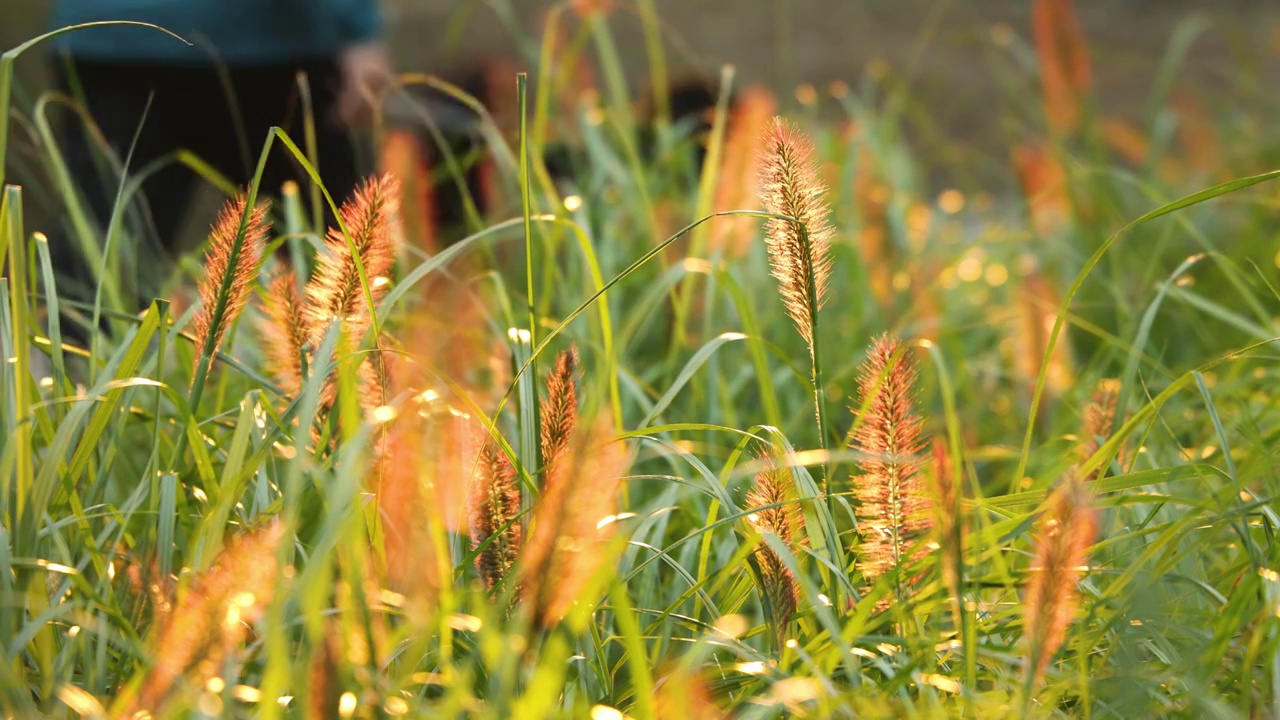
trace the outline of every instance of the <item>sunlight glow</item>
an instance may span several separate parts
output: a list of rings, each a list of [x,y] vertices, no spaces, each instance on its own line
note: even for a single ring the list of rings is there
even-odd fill
[[[233,697],[242,702],[254,704],[260,702],[262,695],[259,689],[251,686],[243,685],[236,685],[232,691]]]
[[[597,705],[591,708],[590,716],[592,720],[622,720],[627,717],[620,711],[612,707],[601,705]]]
[[[944,213],[953,215],[962,211],[965,206],[965,198],[962,192],[956,189],[949,189],[944,191],[939,195],[938,202],[939,207]]]
[[[106,717],[106,710],[96,698],[84,689],[66,683],[57,689],[57,696],[59,700],[74,712],[83,717]]]
[[[962,692],[963,686],[958,682],[952,678],[943,675],[928,673],[921,673],[917,679],[922,684],[926,684],[948,693],[954,694],[958,694]]]
[[[597,529],[601,529],[613,523],[623,520],[631,518],[636,516],[636,513],[626,512],[607,516],[606,516],[597,522]]]
[[[483,624],[480,618],[472,615],[458,613],[451,615],[447,618],[447,623],[450,628],[460,631],[473,632],[477,632],[482,629]]]
[[[58,563],[51,562],[41,559],[36,561],[37,565],[51,572],[69,575],[77,575],[80,573],[77,569]]]
[[[771,685],[769,695],[777,702],[785,704],[795,704],[817,699],[821,694],[821,689],[817,681],[812,678],[798,677],[792,677],[783,679]]]
[[[372,413],[372,419],[375,424],[384,424],[393,420],[397,417],[398,411],[393,406],[383,405],[375,408]]]
[[[744,616],[735,613],[731,613],[720,616],[714,622],[715,629],[722,634],[730,638],[737,638],[744,634],[750,628],[749,621]]]

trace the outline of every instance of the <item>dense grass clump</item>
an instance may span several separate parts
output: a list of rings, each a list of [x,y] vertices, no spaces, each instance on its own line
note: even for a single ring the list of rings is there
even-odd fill
[[[479,114],[483,152],[420,152],[432,133],[383,133],[384,169],[350,198],[254,184],[229,200],[206,245],[171,274],[171,300],[131,297],[119,269],[134,265],[131,222],[85,244],[99,249],[100,289],[90,304],[60,296],[46,238],[24,221],[24,201],[47,190],[37,173],[5,187],[0,215],[0,345],[8,361],[0,369],[0,714],[15,717],[882,717],[1272,717],[1280,708],[1280,561],[1274,344],[1279,340],[1273,173],[1249,155],[1208,154],[1214,119],[1169,109],[1190,132],[1155,139],[1108,117],[1090,97],[1088,52],[1066,0],[1036,0],[1026,97],[1015,106],[1022,140],[1002,163],[1018,192],[1003,199],[964,184],[934,196],[921,179],[934,168],[902,139],[920,123],[890,72],[833,92],[848,121],[821,123],[811,88],[789,122],[773,119],[779,102],[760,87],[721,96],[708,124],[632,108],[613,53],[607,3],[577,3],[582,19],[553,11],[530,97],[522,75],[515,102]],[[26,127],[28,109],[8,107],[17,49],[0,60],[0,144],[11,115]],[[86,217],[72,186],[49,173],[68,218]],[[311,165],[294,140],[276,130],[263,147]],[[650,2],[640,3],[656,69],[665,66]],[[458,192],[460,227],[439,225],[437,207]],[[568,169],[549,170],[553,141],[571,149]],[[28,150],[57,164],[47,136]],[[65,323],[81,325],[87,346],[68,341]],[[126,176],[119,213],[137,200]]]

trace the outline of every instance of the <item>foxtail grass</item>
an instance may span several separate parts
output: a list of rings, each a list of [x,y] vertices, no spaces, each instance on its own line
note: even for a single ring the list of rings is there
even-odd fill
[[[625,445],[614,438],[610,424],[602,420],[575,439],[573,451],[555,464],[546,480],[544,491],[534,510],[532,531],[520,559],[522,599],[533,624],[549,628],[562,620],[587,587],[605,560],[607,544],[616,531],[616,498],[627,464]]]
[[[1032,4],[1032,28],[1040,69],[1045,118],[1050,131],[1056,134],[1068,134],[1077,130],[1081,124],[1083,97],[1091,88],[1091,73],[1088,46],[1074,8],[1074,0],[1034,0]]]
[[[376,496],[384,553],[383,574],[390,588],[407,596],[416,614],[425,615],[434,610],[446,579],[441,569],[440,549],[436,541],[443,523],[443,515],[433,492],[431,472],[426,455],[427,422],[417,412],[419,408],[411,406],[410,411],[402,414],[387,429],[371,487]]]
[[[436,223],[437,203],[434,178],[427,162],[427,151],[416,135],[409,131],[399,130],[390,132],[384,138],[381,156],[381,170],[384,176],[392,178],[400,189],[402,198],[399,210],[399,225],[403,234],[405,247],[416,247],[431,256],[441,251],[440,229]]]
[[[264,302],[265,317],[260,332],[267,367],[272,373],[284,394],[289,397],[296,397],[301,390],[303,378],[303,365],[307,356],[308,340],[301,301],[298,290],[299,285],[295,272],[291,270],[275,275],[267,289]]]
[[[1082,462],[1087,462],[1111,436],[1116,413],[1120,387],[1119,381],[1111,378],[1100,380],[1091,398],[1085,407],[1078,456]],[[1099,473],[1095,471],[1084,479],[1095,480]]]
[[[477,570],[489,590],[493,590],[512,574],[523,542],[523,528],[521,518],[521,498],[517,471],[506,454],[499,449],[496,443],[490,441],[485,443],[479,459],[479,481],[475,486],[471,501],[471,534],[474,545],[480,550],[475,559]]]
[[[1062,299],[1050,278],[1041,270],[1032,265],[1020,280],[1016,290],[1016,323],[1011,327],[1014,375],[1022,389],[1029,394],[1038,379],[1042,362],[1048,357],[1048,366],[1045,389],[1050,398],[1057,398],[1070,390],[1075,384],[1075,364],[1069,339],[1063,334],[1050,346],[1053,328]]]
[[[1050,146],[1041,142],[1027,142],[1015,146],[1012,151],[1012,162],[1028,206],[1032,227],[1039,238],[1045,240],[1060,237],[1073,217],[1073,206],[1069,192],[1067,174],[1060,161]]]
[[[954,463],[943,439],[935,437],[931,465],[933,525],[939,548],[939,559],[940,575],[944,586],[950,595],[953,613],[957,620],[957,627],[962,627],[963,597],[962,582],[965,552],[965,524],[963,519],[962,492],[956,478]]]
[[[857,512],[860,534],[859,569],[870,582],[896,572],[911,558],[909,552],[931,529],[933,522],[921,473],[922,421],[916,409],[916,371],[914,361],[900,341],[887,334],[874,340],[858,377],[860,401],[863,411],[851,446],[862,455],[855,493],[859,501]],[[904,592],[900,578],[894,581],[900,598]]]
[[[766,241],[772,273],[778,283],[784,307],[799,333],[809,345],[811,355],[815,355],[817,315],[825,300],[831,266],[830,245],[834,232],[828,218],[827,190],[820,181],[812,142],[786,121],[776,117],[766,132],[765,145],[757,160],[762,204],[773,217],[766,221]]]
[[[753,172],[753,164],[758,156],[769,125],[777,113],[777,100],[770,91],[762,87],[750,87],[743,92],[734,104],[729,120],[723,147],[723,158],[713,205],[715,212],[720,213],[754,208],[760,205],[759,173]],[[747,256],[750,241],[755,237],[755,221],[750,216],[734,215],[719,218],[711,230],[709,237],[709,249],[738,259]]]
[[[198,288],[202,303],[192,322],[195,345],[194,362],[198,368],[216,354],[226,332],[239,316],[248,300],[265,239],[269,229],[266,205],[260,205],[246,213],[246,202],[242,197],[227,202],[212,229],[204,262],[204,277]]]
[[[769,454],[759,457],[764,468],[756,475],[754,485],[746,497],[748,523],[760,534],[771,533],[794,555],[798,556],[803,540],[803,519],[790,469],[780,466]],[[778,652],[784,647],[790,624],[798,608],[801,595],[797,578],[775,549],[765,542],[754,553],[760,576],[760,582],[773,625]]]
[[[182,691],[178,683],[187,675],[194,687],[201,687],[218,672],[223,659],[239,647],[249,629],[270,602],[278,580],[276,552],[284,537],[284,526],[277,522],[240,537],[231,542],[208,570],[199,575],[185,592],[181,593],[162,623],[152,633],[151,663],[140,675],[141,682],[135,698],[126,693],[119,699],[128,701],[124,715],[132,716],[141,711],[155,715],[161,712],[173,693]]]
[[[663,677],[657,688],[655,700],[656,717],[670,718],[680,717],[689,720],[724,720],[730,716],[717,705],[707,679],[701,675],[678,669]]]
[[[309,341],[313,348],[318,347],[332,322],[342,322],[346,336],[360,340],[372,324],[372,317],[363,296],[361,270],[368,281],[375,303],[386,291],[386,282],[395,259],[395,251],[391,233],[391,219],[396,207],[398,189],[394,180],[387,177],[369,179],[342,207],[340,214],[351,240],[350,248],[341,232],[332,229],[326,238],[325,252],[319,255],[314,273],[305,290],[305,305],[303,313]]]
[[[835,231],[830,224],[826,189],[821,183],[811,141],[782,118],[775,118],[768,130],[757,164],[762,205],[773,217],[767,220],[765,238],[772,274],[777,281],[784,307],[809,349],[819,447],[826,448],[829,440],[825,404],[818,324],[818,314],[824,302],[831,268],[830,244]],[[834,506],[833,492],[824,470],[823,488],[829,512]]]
[[[547,401],[540,406],[540,443],[542,464],[548,474],[569,448],[570,439],[578,421],[578,400],[576,384],[576,375],[579,362],[576,348],[571,347],[557,355],[554,365],[546,379]]]
[[[1052,493],[1035,527],[1036,543],[1024,603],[1024,707],[1031,701],[1034,688],[1041,680],[1052,659],[1065,640],[1067,631],[1079,607],[1079,581],[1087,570],[1088,552],[1096,537],[1096,521],[1088,488],[1073,469]]]

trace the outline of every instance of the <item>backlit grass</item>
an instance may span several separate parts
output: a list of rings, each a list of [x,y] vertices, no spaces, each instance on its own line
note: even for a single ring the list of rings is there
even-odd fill
[[[1235,117],[1218,118],[1156,90],[1153,128],[1126,127],[1091,101],[1087,47],[1062,0],[1041,0],[1027,37],[1039,66],[1015,71],[1032,93],[1015,99],[1021,137],[1002,162],[1017,194],[964,186],[934,193],[924,179],[936,166],[903,138],[923,125],[890,72],[801,99],[790,126],[770,126],[779,101],[758,87],[722,95],[707,133],[633,107],[613,49],[607,8],[551,14],[539,65],[483,123],[487,151],[420,168],[405,150],[432,134],[381,133],[387,170],[353,198],[329,198],[320,187],[245,188],[200,250],[171,274],[169,300],[135,296],[121,269],[140,266],[126,214],[138,184],[128,171],[110,234],[91,227],[47,133],[24,134],[51,171],[5,187],[0,222],[0,342],[6,362],[0,372],[0,705],[8,717],[696,717],[1268,717],[1280,711],[1280,521],[1273,508],[1277,488],[1275,187],[1264,156],[1225,150]],[[52,193],[104,272],[93,303],[60,297],[45,235],[22,212],[33,193]],[[467,189],[461,229],[433,226],[430,187],[458,186],[452,170],[480,162],[488,179]],[[15,49],[0,59],[0,139],[46,124],[46,106],[9,108]],[[666,66],[651,2],[639,3],[655,70]],[[275,130],[262,148],[307,159],[297,140]],[[68,321],[95,328],[108,319],[85,348],[63,339]],[[545,161],[554,146],[571,147],[572,171],[553,173]],[[316,198],[337,212],[341,225],[321,228]]]

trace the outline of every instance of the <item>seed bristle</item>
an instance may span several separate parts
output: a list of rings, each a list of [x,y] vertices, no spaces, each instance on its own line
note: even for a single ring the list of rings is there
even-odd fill
[[[784,306],[812,351],[812,327],[815,316],[824,303],[831,264],[829,249],[834,230],[830,224],[825,188],[819,178],[813,145],[807,137],[780,118],[775,118],[765,135],[764,147],[757,161],[762,204],[769,213],[780,216],[766,221],[766,242],[773,276],[777,279]]]
[[[204,275],[199,287],[202,306],[191,321],[195,340],[195,363],[199,364],[208,344],[212,345],[209,355],[215,355],[228,329],[239,315],[249,298],[249,289],[255,277],[264,241],[270,226],[267,217],[267,206],[261,203],[250,212],[242,236],[240,231],[246,208],[246,199],[238,196],[225,204],[212,228],[204,261]],[[218,303],[224,284],[228,285],[225,300],[219,313]]]

